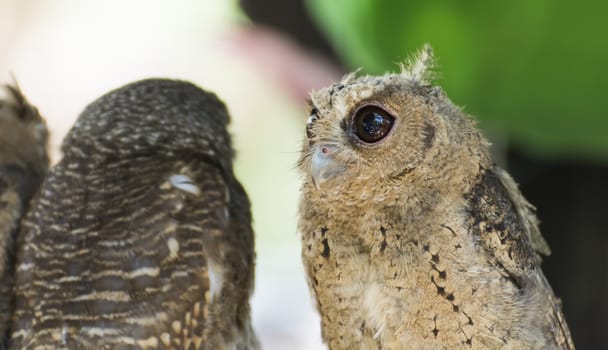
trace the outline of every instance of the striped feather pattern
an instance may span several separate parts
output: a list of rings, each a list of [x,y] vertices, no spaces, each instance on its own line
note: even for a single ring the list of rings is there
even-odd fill
[[[11,340],[11,349],[189,349],[256,348],[257,344],[250,325],[248,300],[253,286],[253,235],[250,225],[249,204],[245,193],[223,161],[212,158],[205,150],[188,152],[174,152],[148,143],[144,152],[95,153],[94,142],[82,145],[75,143],[66,156],[51,172],[42,187],[41,196],[23,224],[16,269],[16,303]],[[149,94],[180,92],[183,98],[165,108],[173,113],[203,92],[191,91],[191,85],[181,85],[175,82],[152,81],[152,89],[142,90]],[[188,191],[171,181],[177,175],[199,191]],[[128,115],[137,125],[139,116],[148,115],[145,107],[140,107],[142,113]],[[213,294],[211,286],[219,278],[222,283]],[[143,139],[133,131],[135,145]],[[170,84],[159,91],[157,85]],[[124,147],[125,140],[118,143]]]

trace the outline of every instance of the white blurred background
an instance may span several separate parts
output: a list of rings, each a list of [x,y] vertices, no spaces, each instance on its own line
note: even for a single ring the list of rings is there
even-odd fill
[[[51,147],[54,163],[60,158],[59,147],[62,139],[84,106],[109,90],[141,78],[162,77],[185,79],[214,92],[226,103],[232,116],[231,132],[237,153],[236,170],[252,201],[257,255],[256,288],[252,303],[254,325],[264,349],[322,349],[319,320],[306,285],[300,259],[300,244],[296,229],[296,213],[300,179],[295,167],[304,131],[306,92],[337,79],[338,72],[321,59],[307,52],[280,34],[250,25],[235,1],[223,0],[134,1],[22,0],[0,0],[0,83],[10,82],[14,76],[29,99],[47,119],[52,134]]]

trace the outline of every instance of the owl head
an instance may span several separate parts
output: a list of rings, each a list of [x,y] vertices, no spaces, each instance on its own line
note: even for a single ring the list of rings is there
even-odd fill
[[[15,81],[14,85],[7,85],[0,88],[1,92],[5,97],[0,96],[0,162],[6,165],[11,164],[26,168],[33,171],[38,175],[43,176],[48,166],[49,161],[47,153],[48,133],[46,123],[39,113],[36,107],[29,103]]]
[[[305,145],[299,164],[311,186],[322,192],[331,191],[342,192],[357,184],[371,185],[379,191],[387,191],[387,187],[406,178],[424,180],[433,176],[434,171],[446,166],[452,154],[457,159],[467,152],[480,152],[478,146],[482,139],[472,120],[451,103],[440,88],[432,86],[433,50],[427,45],[416,55],[402,66],[401,72],[379,76],[366,76],[358,77],[354,74],[345,77],[341,82],[311,94],[310,116],[307,121]]]
[[[224,105],[214,94],[207,92],[188,82],[163,79],[146,79],[126,85],[104,95],[86,107],[64,140],[62,150],[66,157],[85,157],[89,160],[115,158],[127,159],[139,156],[173,156],[177,154],[201,157],[220,163],[226,169],[230,169],[233,155],[230,138],[226,130],[229,120],[229,116]]]

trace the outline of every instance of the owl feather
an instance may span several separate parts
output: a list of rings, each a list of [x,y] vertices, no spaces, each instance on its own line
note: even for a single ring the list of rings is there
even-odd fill
[[[250,322],[249,298],[253,288],[254,245],[248,198],[232,171],[233,152],[226,128],[229,119],[225,106],[213,95],[187,82],[150,79],[130,84],[104,95],[85,109],[63,142],[63,158],[48,174],[22,225],[17,242],[15,304],[9,348],[100,349],[247,349],[258,347]]]
[[[48,168],[47,142],[48,134],[45,122],[36,109],[25,98],[17,84],[4,86],[6,97],[0,100],[0,349],[5,349],[9,320],[12,313],[13,304],[14,244],[21,220],[27,210],[31,199],[37,191]]]

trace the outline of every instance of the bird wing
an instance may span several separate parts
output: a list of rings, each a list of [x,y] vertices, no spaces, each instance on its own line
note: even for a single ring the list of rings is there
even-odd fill
[[[525,241],[529,242],[531,246],[537,254],[541,254],[547,256],[551,254],[550,247],[542,235],[539,228],[539,221],[535,212],[536,208],[527,201],[519,189],[517,184],[511,176],[506,171],[499,167],[495,167],[494,172],[499,179],[506,190],[523,227],[523,232],[525,236]],[[553,332],[556,344],[565,349],[574,349],[574,345],[572,340],[571,335],[561,308],[561,303],[559,299],[552,295],[552,309],[549,316],[552,320],[555,328]],[[541,281],[551,291],[550,285],[542,272],[540,275]]]
[[[517,205],[524,207],[521,201],[515,204],[512,198],[523,198],[515,186],[509,188],[503,184],[503,176],[499,175],[493,168],[489,170],[482,170],[477,183],[467,196],[471,221],[470,226],[473,233],[478,238],[482,245],[491,255],[495,263],[508,272],[517,284],[521,286],[520,278],[526,275],[529,270],[537,268],[540,263],[540,259],[533,247],[528,227],[536,225],[536,219],[532,212],[526,212],[533,215],[524,217],[520,215],[523,209],[518,210]]]
[[[535,212],[536,208],[526,200],[520,191],[517,184],[511,176],[506,171],[499,167],[495,167],[494,172],[501,182],[507,191],[507,193],[522,223],[527,240],[531,243],[534,250],[538,253],[547,256],[551,254],[549,246],[542,235],[539,228],[539,221]]]
[[[496,266],[520,289],[531,283],[536,283],[547,290],[551,308],[547,317],[551,318],[554,329],[552,331],[556,344],[565,349],[574,349],[569,330],[562,313],[559,300],[554,296],[550,286],[540,268],[541,258],[539,254],[549,255],[550,251],[546,242],[540,233],[538,226],[538,220],[534,212],[534,207],[528,203],[519,190],[515,182],[507,172],[497,167],[490,169],[483,169],[477,183],[468,195],[469,210],[472,221],[470,226],[472,233],[476,236],[489,257],[491,262]]]
[[[181,164],[151,157],[140,161],[131,159],[115,167],[108,166],[94,170],[84,170],[88,165],[63,161],[53,170],[32,215],[28,216],[25,238],[21,242],[17,273],[17,308],[13,323],[12,340],[16,348],[43,345],[59,348],[95,349],[121,347],[132,349],[160,348],[200,348],[229,335],[232,330],[222,323],[237,324],[237,309],[243,306],[231,298],[237,293],[228,281],[234,280],[236,286],[248,290],[253,246],[243,246],[251,234],[247,210],[238,212],[237,206],[242,198],[231,198],[226,179],[216,165],[199,161]],[[77,182],[66,183],[76,173],[82,173]],[[232,224],[231,216],[240,223]]]

